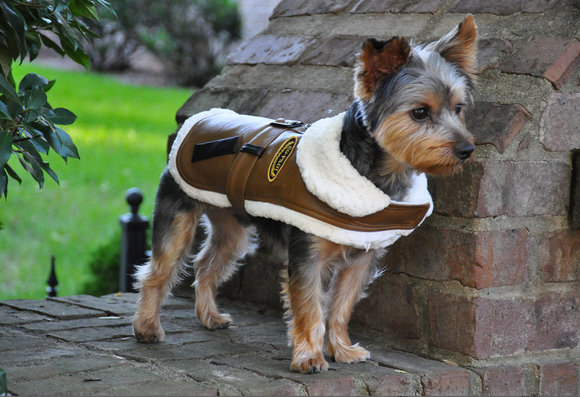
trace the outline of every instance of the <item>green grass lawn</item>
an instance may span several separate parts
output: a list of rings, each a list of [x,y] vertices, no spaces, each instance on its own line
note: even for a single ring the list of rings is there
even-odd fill
[[[84,72],[59,71],[31,64],[18,67],[14,73],[17,81],[30,71],[51,79],[56,79],[56,84],[47,95],[52,107],[66,107],[79,117],[73,125],[63,127],[72,137],[79,150],[81,161],[69,159],[68,165],[52,151],[47,158],[60,180],[60,187],[46,175],[45,187],[40,190],[35,182],[13,158],[10,163],[24,179],[21,186],[9,179],[8,201],[0,200],[0,220],[5,226],[0,232],[0,300],[17,298],[44,299],[51,254],[55,254],[60,296],[77,294],[87,275],[87,263],[92,251],[109,240],[119,227],[118,216],[129,211],[123,195],[128,188],[139,187],[146,196],[140,212],[150,217],[153,208],[155,191],[166,162],[166,137],[176,130],[175,113],[191,94],[191,90],[126,85],[111,77]]]

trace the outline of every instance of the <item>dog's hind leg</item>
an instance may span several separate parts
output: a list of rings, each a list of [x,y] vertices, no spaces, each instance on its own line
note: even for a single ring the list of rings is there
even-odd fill
[[[371,251],[363,252],[348,263],[334,277],[331,283],[329,294],[327,325],[328,325],[326,351],[336,362],[349,363],[364,361],[370,357],[370,353],[357,344],[352,345],[348,332],[348,325],[354,305],[364,296],[364,291],[375,273],[375,263],[376,251]]]
[[[232,321],[230,316],[219,312],[216,302],[216,295],[219,285],[230,278],[239,266],[238,260],[246,254],[254,251],[256,247],[255,229],[251,227],[245,227],[238,222],[230,210],[215,207],[211,207],[206,214],[208,221],[203,223],[206,228],[208,236],[195,260],[196,313],[200,322],[209,329],[216,329],[227,328]]]
[[[203,205],[185,195],[174,182],[167,170],[162,176],[161,182],[156,199],[156,204],[153,222],[152,245],[152,257],[150,261],[139,268],[136,275],[137,281],[136,285],[140,290],[136,313],[133,320],[133,327],[135,336],[139,342],[149,343],[163,341],[165,336],[159,320],[159,311],[163,301],[179,277],[180,268],[188,259],[196,228],[203,211]]]

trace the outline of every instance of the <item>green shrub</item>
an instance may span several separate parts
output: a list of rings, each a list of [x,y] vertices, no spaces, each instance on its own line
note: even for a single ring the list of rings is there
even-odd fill
[[[99,247],[92,252],[88,263],[88,267],[90,274],[90,278],[82,285],[81,293],[95,296],[99,296],[119,292],[120,276],[121,246],[121,231],[119,230],[111,237],[109,241]],[[150,249],[149,244],[151,231],[150,227],[147,231],[147,249]]]
[[[119,231],[106,243],[99,247],[91,254],[88,266],[91,276],[84,284],[81,293],[96,296],[100,296],[118,292],[119,290],[121,247],[121,232]]]

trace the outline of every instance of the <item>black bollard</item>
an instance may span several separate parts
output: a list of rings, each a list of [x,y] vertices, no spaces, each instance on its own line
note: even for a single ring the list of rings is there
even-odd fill
[[[120,222],[122,229],[122,242],[120,273],[120,292],[136,292],[133,285],[136,266],[142,263],[146,260],[146,231],[149,226],[149,222],[147,218],[138,214],[139,208],[143,200],[143,196],[140,190],[136,188],[130,188],[126,194],[126,199],[130,207],[131,213],[120,216]]]
[[[57,290],[56,286],[58,285],[58,281],[56,276],[55,267],[55,256],[53,253],[51,256],[51,268],[50,272],[49,277],[47,280],[48,287],[46,289],[47,293],[47,297],[57,297]]]

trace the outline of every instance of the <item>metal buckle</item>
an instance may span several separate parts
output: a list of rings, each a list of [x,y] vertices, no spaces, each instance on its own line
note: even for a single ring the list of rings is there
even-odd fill
[[[304,126],[304,125],[305,124],[300,121],[296,120],[288,120],[281,118],[280,118],[270,123],[271,126],[283,128],[294,128]]]

